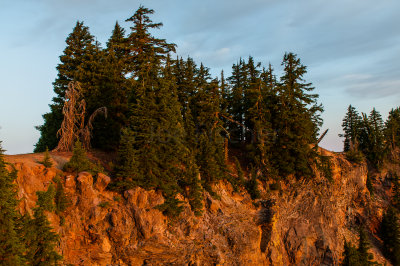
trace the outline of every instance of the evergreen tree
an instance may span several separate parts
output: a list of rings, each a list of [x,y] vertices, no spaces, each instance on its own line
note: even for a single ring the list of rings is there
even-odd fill
[[[344,253],[343,251],[344,258],[342,262],[342,266],[362,266],[379,265],[377,262],[373,261],[373,255],[369,251],[370,245],[366,231],[361,226],[359,229],[359,239],[357,248],[352,245],[345,240],[344,247]]]
[[[173,66],[173,73],[175,77],[177,88],[179,101],[182,107],[182,114],[185,118],[187,112],[187,108],[193,104],[193,98],[197,91],[196,76],[198,70],[196,65],[192,58],[189,57],[185,62],[183,59],[177,59]]]
[[[53,164],[51,160],[51,157],[50,157],[48,148],[46,146],[46,149],[44,155],[43,161],[39,162],[42,164],[47,168],[50,168]]]
[[[237,144],[243,142],[245,139],[244,135],[245,135],[244,129],[242,125],[244,124],[245,114],[244,89],[246,82],[246,64],[241,58],[238,63],[232,66],[232,73],[228,80],[230,84],[231,88],[229,99],[229,112],[234,121],[238,122],[240,124],[234,123],[229,123],[230,140],[232,144]]]
[[[138,179],[135,177],[137,173],[138,166],[136,162],[136,151],[134,145],[134,139],[135,137],[131,129],[125,127],[122,131],[122,135],[118,152],[118,160],[117,165],[115,170],[116,176],[116,181],[113,186],[122,191],[137,186],[138,184],[134,181]]]
[[[389,115],[385,123],[384,134],[385,135],[385,139],[387,142],[386,147],[391,151],[392,155],[393,156],[396,151],[397,153],[397,150],[400,144],[400,108],[395,108],[397,109],[392,109],[389,113]]]
[[[269,154],[273,141],[273,130],[271,122],[272,116],[274,111],[272,107],[275,101],[276,96],[274,92],[276,85],[276,81],[271,64],[268,69],[263,71],[260,78],[256,81],[259,83],[253,85],[252,97],[254,97],[253,106],[249,109],[248,113],[252,120],[252,138],[251,147],[252,151],[249,155],[249,160],[253,163],[257,170],[261,172],[264,176],[273,174],[273,170],[270,164]]]
[[[220,132],[224,130],[224,124],[219,115],[220,113],[220,99],[219,82],[215,79],[211,81],[210,80],[209,70],[201,64],[197,76],[197,82],[198,86],[196,95],[193,98],[192,108],[194,115],[193,115],[197,131],[198,153],[196,154],[197,158],[197,165],[199,166],[201,175],[204,182],[204,187],[209,191],[210,191],[212,183],[225,177],[226,165],[225,167],[224,144],[224,139]]]
[[[357,250],[359,259],[359,263],[358,265],[366,266],[371,265],[376,265],[376,264],[373,260],[373,256],[369,251],[370,247],[370,243],[366,231],[361,226],[359,229],[359,242]]]
[[[124,139],[125,144],[132,145],[135,152],[131,161],[127,161],[119,167],[127,169],[134,165],[138,165],[133,178],[133,184],[142,186],[146,188],[158,188],[162,190],[166,200],[160,208],[164,213],[172,215],[181,209],[180,203],[174,196],[180,191],[179,182],[184,178],[184,172],[181,166],[189,151],[185,146],[185,134],[176,84],[172,71],[171,61],[168,55],[169,51],[174,51],[175,45],[169,44],[164,40],[153,37],[149,31],[160,27],[162,23],[153,23],[149,17],[154,11],[141,6],[129,20],[134,24],[128,37],[129,53],[128,58],[131,63],[128,70],[132,73],[131,81],[133,85],[134,102],[129,126],[132,133],[130,140]]]
[[[120,139],[121,128],[125,127],[128,123],[129,107],[128,100],[129,94],[129,84],[126,79],[127,67],[127,54],[128,56],[127,40],[125,37],[125,31],[117,22],[109,39],[105,50],[100,52],[98,59],[100,61],[98,69],[98,74],[93,82],[93,89],[90,98],[86,98],[89,102],[88,111],[91,113],[101,107],[106,107],[108,111],[108,116],[105,120],[103,117],[96,118],[93,127],[92,147],[99,148],[105,150],[113,150],[117,149]]]
[[[247,129],[245,133],[245,139],[246,143],[251,143],[253,140],[253,133],[254,129],[255,115],[259,116],[259,112],[253,110],[255,106],[261,107],[259,104],[263,96],[261,92],[261,82],[260,77],[261,71],[259,68],[261,64],[260,63],[256,64],[251,56],[250,56],[247,63],[245,65],[245,79],[243,95],[244,105],[244,124]]]
[[[0,264],[5,265],[24,265],[24,255],[25,248],[24,244],[21,240],[21,230],[20,225],[21,221],[21,217],[17,209],[18,205],[17,194],[17,189],[14,181],[16,178],[16,171],[8,172],[6,166],[3,155],[4,149],[3,151],[0,145]]]
[[[64,188],[61,179],[58,177],[57,177],[52,180],[56,183],[56,189],[55,196],[54,200],[55,200],[56,213],[59,215],[66,210],[71,203],[64,190]]]
[[[55,184],[50,183],[49,187],[48,187],[47,191],[37,191],[36,193],[38,197],[37,205],[39,205],[42,209],[47,211],[52,212],[56,209],[56,207],[54,203],[56,192],[54,185]]]
[[[380,228],[380,232],[382,239],[384,243],[383,244],[385,256],[390,259],[393,265],[400,265],[400,227],[396,213],[394,208],[389,208],[383,217]]]
[[[53,102],[50,106],[50,112],[43,115],[44,123],[42,126],[35,127],[40,131],[41,135],[38,142],[35,146],[35,152],[40,152],[45,151],[46,147],[53,150],[58,144],[57,132],[60,128],[63,119],[62,110],[65,98],[65,92],[67,89],[70,81],[78,81],[86,92],[85,95],[88,95],[90,91],[90,85],[93,74],[96,70],[97,64],[94,63],[98,49],[94,40],[94,37],[90,34],[88,26],[84,26],[83,22],[78,21],[73,30],[66,40],[67,46],[60,58],[61,63],[57,67],[58,75],[53,85],[56,96],[53,98]]]
[[[343,254],[344,258],[341,265],[344,266],[353,266],[360,265],[359,262],[359,258],[357,248],[352,245],[346,241],[345,240],[344,246],[344,250]]]
[[[38,207],[34,209],[34,219],[29,218],[31,217],[26,216],[24,220],[24,230],[25,234],[23,238],[28,248],[27,252],[25,256],[30,265],[41,265],[45,266],[50,265],[55,265],[63,258],[55,251],[55,246],[59,239],[59,237],[53,230],[46,216],[42,207]]]
[[[344,152],[348,152],[349,151],[353,148],[353,149],[357,150],[359,133],[361,125],[361,117],[353,106],[349,105],[347,112],[343,120],[342,127],[344,134],[339,134],[340,137],[344,137],[345,138],[344,143]]]
[[[379,168],[383,161],[385,156],[384,141],[384,131],[383,121],[380,113],[373,108],[368,118],[367,115],[363,114],[363,118],[362,127],[360,135],[360,147],[362,151],[366,156],[369,161],[375,166],[373,167]]]
[[[312,161],[317,154],[311,149],[310,144],[314,143],[321,123],[320,114],[323,111],[322,106],[317,104],[318,95],[309,93],[314,89],[310,83],[305,83],[303,77],[306,73],[306,68],[293,53],[286,53],[283,60],[284,72],[277,90],[278,100],[277,109],[272,121],[272,125],[276,132],[276,138],[272,148],[272,163],[282,177],[294,174],[299,177],[302,176],[312,176],[313,172],[310,166]]]
[[[96,174],[100,172],[103,172],[103,168],[100,165],[92,163],[88,158],[85,151],[80,142],[81,141],[77,141],[75,144],[73,151],[73,154],[69,161],[63,166],[63,170],[67,172],[74,172],[79,173],[84,171],[88,171],[94,173],[92,174]]]

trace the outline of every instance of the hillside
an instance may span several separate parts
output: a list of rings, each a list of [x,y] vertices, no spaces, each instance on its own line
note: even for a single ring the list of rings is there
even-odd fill
[[[261,199],[253,201],[244,189],[234,192],[230,184],[224,181],[217,183],[213,188],[221,198],[215,199],[204,191],[205,210],[202,216],[196,217],[185,199],[178,194],[178,198],[186,202],[182,214],[174,219],[166,217],[155,207],[165,201],[160,191],[146,191],[139,187],[126,191],[122,195],[106,189],[111,178],[100,173],[96,178],[84,171],[76,176],[63,173],[60,169],[71,155],[67,153],[50,153],[54,164],[49,170],[37,162],[42,160],[42,154],[33,154],[5,156],[6,161],[12,163],[18,171],[18,196],[21,200],[19,206],[22,213],[31,212],[37,199],[36,191],[45,191],[56,175],[60,176],[66,192],[72,203],[64,213],[65,222],[61,222],[60,217],[54,213],[47,213],[50,222],[61,238],[57,249],[64,256],[63,264],[86,265],[243,265],[337,265],[342,258],[344,240],[357,243],[357,226],[362,223],[367,226],[375,260],[390,265],[383,257],[380,251],[381,242],[377,236],[377,229],[383,210],[387,207],[391,185],[389,171],[400,173],[399,166],[386,165],[380,173],[371,173],[375,192],[372,198],[366,186],[368,171],[366,163],[355,165],[347,161],[343,155],[320,150],[326,155],[332,156],[333,170],[333,183],[323,177],[284,184],[277,190],[268,190],[268,184],[260,183]]]

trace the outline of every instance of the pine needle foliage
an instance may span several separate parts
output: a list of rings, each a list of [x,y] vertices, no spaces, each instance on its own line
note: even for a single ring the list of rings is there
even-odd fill
[[[23,224],[25,233],[23,238],[28,248],[26,255],[25,255],[28,262],[32,265],[41,265],[45,266],[50,265],[57,265],[57,262],[63,258],[55,250],[56,245],[59,240],[59,236],[54,232],[46,216],[42,207],[34,208],[34,218],[32,219],[26,215]]]
[[[85,171],[92,172],[90,173],[96,174],[104,171],[101,165],[93,163],[89,160],[83,147],[79,140],[75,142],[75,143],[73,151],[73,154],[69,162],[68,162],[64,165],[63,170],[67,172],[75,172],[77,173]]]
[[[1,147],[1,141],[0,143],[0,261],[2,265],[23,265],[25,261],[24,257],[25,247],[24,243],[21,240],[21,230],[20,225],[22,217],[17,210],[18,205],[17,194],[17,188],[14,182],[17,176],[16,171],[8,172],[6,168],[6,165],[3,154],[4,151]]]
[[[36,193],[38,198],[37,205],[44,210],[51,212],[53,212],[56,208],[54,201],[56,193],[56,191],[55,187],[53,183],[50,183],[48,187],[47,191],[37,191]]]
[[[44,165],[47,168],[51,168],[53,164],[53,161],[52,163],[48,148],[46,146],[46,149],[44,153],[44,157],[42,161],[39,162]]]
[[[346,266],[361,266],[380,265],[372,259],[374,259],[373,255],[369,251],[370,247],[370,243],[365,229],[360,226],[359,231],[358,229],[359,237],[358,246],[356,247],[350,243],[346,241],[344,243],[344,250],[343,254],[344,258],[341,265]]]
[[[54,198],[55,204],[55,209],[57,214],[60,215],[71,205],[71,202],[69,198],[65,192],[64,189],[61,179],[57,176],[52,180],[54,181],[56,185],[56,189]]]
[[[383,217],[380,227],[380,234],[384,243],[383,245],[384,251],[385,256],[390,259],[393,265],[400,265],[400,226],[398,216],[394,208],[390,207],[386,212]]]

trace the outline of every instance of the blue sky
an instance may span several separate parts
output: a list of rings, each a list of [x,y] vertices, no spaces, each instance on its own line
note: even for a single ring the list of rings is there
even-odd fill
[[[342,140],[337,136],[341,131],[341,121],[350,103],[360,111],[369,113],[374,106],[386,118],[388,111],[400,104],[400,1],[396,0],[337,0],[333,1],[315,0],[229,0],[177,1],[155,0],[112,0],[0,0],[0,138],[8,154],[31,152],[40,134],[33,127],[42,123],[41,115],[49,110],[48,106],[53,96],[52,84],[57,74],[55,68],[65,46],[65,40],[78,20],[83,20],[100,42],[105,44],[117,20],[125,27],[130,27],[124,20],[132,15],[140,4],[155,10],[153,21],[164,23],[164,27],[156,35],[178,45],[177,54],[184,57],[191,55],[198,63],[203,62],[216,75],[223,69],[228,76],[232,65],[241,57],[246,58],[250,55],[265,65],[271,62],[278,74],[283,54],[287,51],[296,52],[308,69],[306,80],[313,83],[325,108],[323,129],[330,130],[320,146],[339,152],[342,148]]]

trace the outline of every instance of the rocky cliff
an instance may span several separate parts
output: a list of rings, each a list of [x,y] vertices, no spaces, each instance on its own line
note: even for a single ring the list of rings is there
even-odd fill
[[[350,163],[341,155],[323,151],[332,157],[333,173],[333,183],[321,176],[312,179],[283,184],[280,190],[270,191],[267,184],[260,184],[262,195],[260,200],[253,201],[245,191],[234,192],[229,184],[221,182],[213,187],[221,198],[215,199],[205,193],[205,213],[200,217],[196,217],[187,203],[181,216],[174,219],[168,219],[155,207],[165,201],[159,191],[148,191],[138,188],[120,194],[106,190],[110,177],[101,174],[95,178],[88,173],[83,172],[76,176],[63,173],[60,168],[68,160],[68,155],[52,154],[55,165],[49,169],[38,163],[43,157],[39,154],[6,156],[6,160],[14,165],[18,172],[19,195],[21,212],[31,213],[37,199],[35,191],[44,191],[56,175],[60,176],[65,189],[71,200],[71,204],[64,214],[65,222],[52,212],[47,214],[55,230],[60,235],[59,250],[63,256],[65,264],[82,265],[338,265],[342,256],[344,240],[357,242],[356,227],[361,223],[368,227],[375,260],[390,265],[382,256],[379,250],[381,243],[376,234],[378,224],[390,196],[390,183],[388,179],[388,171],[400,171],[394,166],[389,166],[379,173],[369,173],[366,164],[356,165]],[[375,191],[373,199],[365,185],[368,173],[372,178]]]

